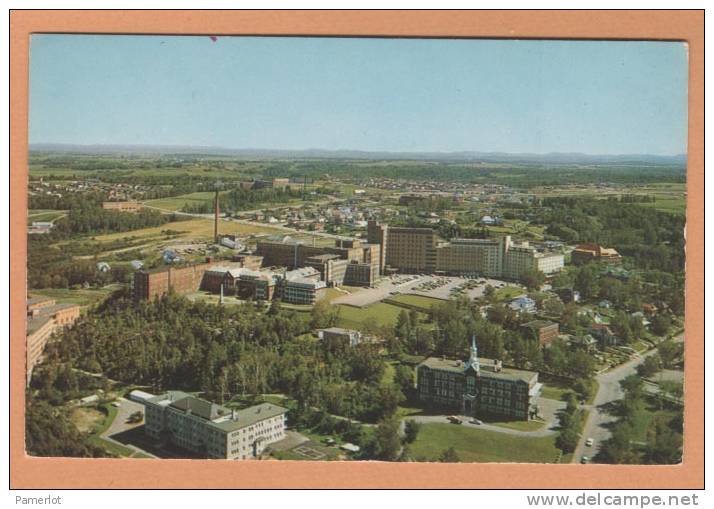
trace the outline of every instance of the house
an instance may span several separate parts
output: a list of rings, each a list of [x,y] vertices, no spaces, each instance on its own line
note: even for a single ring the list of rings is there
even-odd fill
[[[559,296],[562,301],[566,304],[573,302],[578,303],[581,299],[580,292],[571,288],[558,288],[553,291]]]
[[[657,308],[654,304],[646,303],[642,305],[643,312],[651,316],[657,313],[658,309]]]
[[[512,300],[509,304],[510,308],[520,313],[527,313],[534,312],[536,308],[536,304],[534,300],[526,296],[522,296]]]
[[[586,334],[579,337],[574,337],[571,343],[589,352],[594,351],[597,346],[597,340],[590,334]]]
[[[589,331],[591,335],[597,339],[602,347],[613,346],[618,343],[618,338],[614,334],[607,324],[596,324],[591,324]]]

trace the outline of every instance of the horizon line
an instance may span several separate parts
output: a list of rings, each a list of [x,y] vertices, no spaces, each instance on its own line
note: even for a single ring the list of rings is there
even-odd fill
[[[116,147],[159,148],[218,150],[247,151],[306,152],[348,152],[398,154],[441,154],[445,155],[462,154],[504,155],[521,156],[577,155],[595,157],[611,157],[638,156],[661,157],[687,157],[687,152],[661,154],[642,152],[614,153],[570,152],[555,151],[543,152],[513,152],[498,150],[490,151],[474,149],[433,150],[364,149],[346,148],[319,148],[315,147],[303,148],[271,148],[249,147],[230,147],[218,145],[201,145],[150,143],[76,143],[42,141],[40,142],[28,142],[28,149],[32,149],[33,145],[50,145],[70,147],[103,147],[107,148]]]

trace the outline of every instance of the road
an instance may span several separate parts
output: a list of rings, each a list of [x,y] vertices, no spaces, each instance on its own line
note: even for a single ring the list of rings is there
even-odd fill
[[[636,373],[637,367],[649,356],[656,353],[657,349],[652,349],[647,352],[634,358],[627,362],[600,374],[595,377],[599,384],[599,388],[592,405],[585,405],[581,407],[590,411],[582,435],[573,455],[572,463],[578,463],[584,454],[591,458],[596,455],[601,444],[610,437],[609,425],[617,418],[606,412],[605,408],[611,403],[623,398],[624,394],[620,386],[620,382],[627,377]],[[587,447],[585,443],[588,438],[592,438],[595,444],[591,447]],[[684,340],[684,334],[680,333],[674,340],[680,342]]]

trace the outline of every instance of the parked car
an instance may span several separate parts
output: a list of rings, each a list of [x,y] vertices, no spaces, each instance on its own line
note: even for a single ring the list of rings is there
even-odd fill
[[[590,462],[590,458],[587,456],[582,456],[581,460],[581,464],[586,464]]]
[[[480,420],[478,419],[474,419],[470,421],[468,421],[472,424],[478,425],[482,425],[484,423]]]
[[[463,420],[456,416],[448,416],[448,419],[451,423],[456,424],[462,424]]]
[[[589,447],[593,445],[594,441],[593,438],[588,438],[585,443],[585,445]]]

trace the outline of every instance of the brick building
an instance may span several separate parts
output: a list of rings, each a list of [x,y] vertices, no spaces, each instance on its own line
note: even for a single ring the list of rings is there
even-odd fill
[[[527,420],[537,414],[537,404],[542,386],[538,381],[538,373],[529,371],[507,368],[503,368],[500,361],[479,358],[475,341],[473,339],[469,361],[465,362],[440,358],[428,358],[417,367],[417,391],[421,402],[439,406],[464,415],[476,417],[493,416],[518,420]]]

